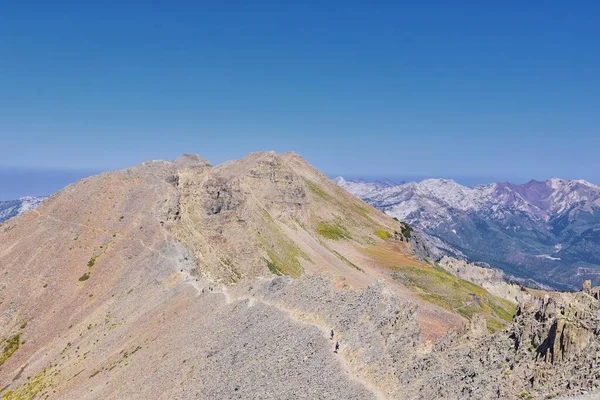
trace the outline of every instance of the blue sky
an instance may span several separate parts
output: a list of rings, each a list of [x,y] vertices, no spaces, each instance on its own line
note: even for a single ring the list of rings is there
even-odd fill
[[[22,2],[3,5],[0,19],[0,164],[6,172],[8,167],[80,171],[117,169],[150,159],[171,159],[184,152],[195,152],[216,164],[257,150],[296,151],[327,174],[370,177],[451,177],[467,180],[509,179],[515,181],[553,177],[584,178],[600,184],[600,26],[597,22],[600,6],[597,2],[434,2],[425,1],[410,5],[358,2],[306,2],[302,5],[229,2],[120,2],[86,5],[81,2]]]

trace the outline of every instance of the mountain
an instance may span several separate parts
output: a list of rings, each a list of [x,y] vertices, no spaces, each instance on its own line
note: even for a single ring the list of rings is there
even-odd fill
[[[28,197],[23,197],[17,200],[7,201],[0,201],[0,224],[5,221],[20,214],[25,211],[31,210],[37,207],[46,197],[38,197],[26,196]]]
[[[361,179],[345,180],[342,176],[334,179],[336,183],[352,193],[362,198],[369,198],[372,194],[376,194],[385,189],[397,186],[406,182],[395,183],[391,181],[387,180],[381,181],[368,181]]]
[[[445,253],[459,256],[463,255],[472,261],[500,267],[507,273],[523,278],[531,278],[556,288],[569,289],[579,288],[584,280],[591,279],[594,284],[600,283],[600,187],[582,180],[573,181],[553,179],[543,182],[533,180],[525,184],[497,183],[467,187],[447,179],[431,179],[388,187],[376,188],[368,183],[346,181],[338,177],[338,184],[360,197],[370,204],[442,241]]]
[[[261,152],[215,166],[198,156],[188,154],[174,161],[155,161],[81,180],[52,195],[36,208],[0,224],[0,393],[3,400],[23,399],[172,398],[354,399],[453,398],[489,399],[576,393],[597,387],[594,357],[600,349],[594,317],[600,309],[597,292],[562,294],[531,291],[512,286],[492,287],[497,296],[476,283],[452,274],[451,264],[432,264],[417,232],[345,191],[294,153]],[[482,280],[487,274],[476,269],[464,277]]]

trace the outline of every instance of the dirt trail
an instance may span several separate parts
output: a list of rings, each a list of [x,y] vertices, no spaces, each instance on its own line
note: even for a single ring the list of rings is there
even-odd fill
[[[324,321],[318,317],[314,315],[306,313],[298,313],[297,311],[255,296],[236,296],[232,295],[227,287],[223,286],[219,288],[219,293],[223,294],[227,305],[236,301],[247,301],[247,306],[251,307],[258,303],[274,308],[286,314],[288,318],[298,323],[315,327],[319,329],[325,338],[329,339],[331,327],[326,325]],[[351,379],[363,386],[373,393],[378,400],[385,400],[386,397],[382,390],[376,387],[370,382],[363,379],[355,375],[344,353],[344,348],[342,345],[338,354],[341,366]]]
[[[36,214],[37,214],[38,217],[44,218],[57,222],[65,224],[78,226],[83,227],[90,230],[100,232],[104,234],[108,234],[108,232],[107,231],[103,229],[90,226],[91,225],[82,224],[70,221],[65,221],[57,218],[48,214],[44,215],[43,215],[36,209],[32,210],[32,212]]]
[[[215,294],[221,294],[224,298],[225,304],[231,304],[235,302],[246,302],[247,307],[253,307],[256,303],[260,303],[268,307],[272,307],[283,313],[294,322],[315,327],[319,329],[325,338],[329,339],[331,327],[326,325],[325,321],[314,315],[306,313],[300,313],[294,310],[256,296],[237,296],[226,286],[219,286],[215,284],[209,284]],[[378,400],[385,400],[386,397],[382,390],[376,387],[370,382],[358,377],[354,374],[350,365],[344,354],[344,348],[342,345],[338,354],[341,366],[347,374],[349,378],[366,388],[375,395]],[[200,280],[192,275],[187,271],[183,271],[184,279],[182,283],[191,285],[196,291],[198,295],[204,293],[205,287]],[[256,278],[259,280],[269,280],[265,278]],[[334,342],[332,342],[332,350]]]

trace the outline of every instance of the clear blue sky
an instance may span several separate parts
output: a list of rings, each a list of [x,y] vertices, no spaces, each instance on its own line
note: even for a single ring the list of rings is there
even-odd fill
[[[0,18],[0,165],[85,170],[117,169],[150,159],[171,159],[184,152],[195,152],[217,163],[259,150],[295,151],[329,175],[396,177],[410,176],[483,177],[518,180],[555,177],[583,178],[600,183],[600,4],[596,1],[496,2],[424,1],[409,5],[391,5],[386,2],[315,2],[292,6],[278,3],[173,1],[167,2],[102,2],[22,1],[3,4]]]

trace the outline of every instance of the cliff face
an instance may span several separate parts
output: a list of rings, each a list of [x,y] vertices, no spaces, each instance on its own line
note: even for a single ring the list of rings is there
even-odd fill
[[[532,377],[533,388],[554,388],[558,393],[562,388],[572,392],[597,388],[600,371],[600,328],[600,301],[585,291],[573,294],[557,293],[537,294],[544,297],[537,297],[521,304],[516,313],[512,334],[517,352],[531,355],[530,364],[536,366],[537,371]]]
[[[600,311],[597,299],[584,292],[574,294],[547,294],[542,298],[535,298],[521,304],[515,315],[515,323],[518,328],[514,333],[517,348],[527,346],[534,349],[538,359],[551,364],[569,363],[573,361],[577,361],[588,352],[583,350],[594,343],[599,333],[598,324],[600,320]]]

